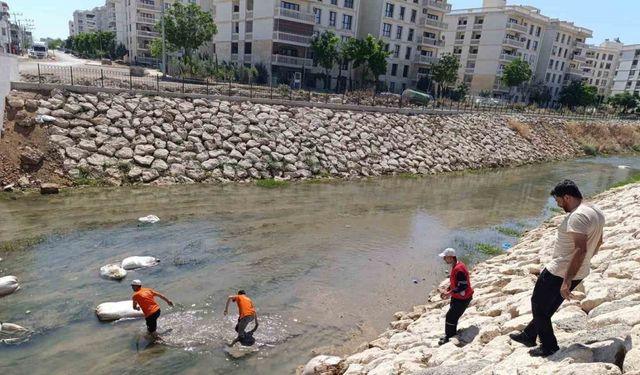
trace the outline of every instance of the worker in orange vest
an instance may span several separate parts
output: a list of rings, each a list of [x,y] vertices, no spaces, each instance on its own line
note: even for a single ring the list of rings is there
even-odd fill
[[[252,345],[255,340],[251,337],[258,327],[258,323],[256,311],[250,298],[246,296],[246,292],[243,290],[239,290],[237,294],[229,296],[227,300],[224,312],[225,317],[228,313],[228,309],[230,302],[234,302],[238,305],[239,315],[238,322],[235,329],[238,334],[237,338],[232,341],[228,346],[232,346],[239,342],[244,345]],[[246,327],[253,321],[255,321],[255,327],[250,331],[245,333]]]

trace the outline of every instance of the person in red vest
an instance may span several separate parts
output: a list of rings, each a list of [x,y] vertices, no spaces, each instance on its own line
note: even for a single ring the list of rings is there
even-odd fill
[[[465,264],[457,259],[456,252],[454,248],[448,248],[438,255],[443,258],[446,263],[452,266],[450,277],[450,286],[440,294],[442,300],[451,298],[449,310],[446,315],[445,330],[445,336],[439,340],[439,345],[443,345],[448,342],[450,338],[456,335],[458,321],[471,302],[474,291],[473,291],[468,270]]]

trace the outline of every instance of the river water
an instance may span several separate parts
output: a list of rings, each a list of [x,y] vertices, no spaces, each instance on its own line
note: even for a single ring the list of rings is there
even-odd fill
[[[436,253],[450,245],[468,253],[467,259],[483,259],[474,249],[479,242],[501,246],[518,240],[497,231],[498,226],[522,230],[533,228],[552,213],[548,192],[561,178],[573,178],[586,194],[595,194],[640,171],[640,157],[624,157],[577,160],[486,172],[409,179],[393,178],[318,184],[301,183],[271,190],[248,186],[190,186],[82,189],[55,196],[32,195],[15,199],[0,199],[0,242],[46,234],[44,242],[24,251],[0,252],[0,275],[17,275],[23,289],[0,300],[0,321],[19,323],[35,331],[26,341],[14,345],[0,344],[0,372],[7,374],[289,374],[317,352],[343,353],[384,331],[394,312],[425,302],[426,294],[445,277],[445,268]],[[130,299],[128,282],[136,277],[180,304],[172,309],[163,304],[159,330],[172,329],[166,336],[169,345],[150,345],[143,339],[144,323],[140,319],[107,324],[98,322],[93,312],[98,303]],[[229,355],[223,345],[233,338],[234,315],[223,317],[225,297],[244,288],[257,306],[261,321],[256,347]],[[133,255],[151,255],[162,259],[158,267],[131,271],[123,283],[100,279],[98,268]],[[138,226],[137,217],[156,214],[162,222],[151,226]]]

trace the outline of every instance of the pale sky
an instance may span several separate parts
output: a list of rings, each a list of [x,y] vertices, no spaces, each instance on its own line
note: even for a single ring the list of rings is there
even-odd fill
[[[612,39],[618,36],[624,44],[635,44],[640,43],[640,35],[638,23],[638,17],[640,13],[640,0],[611,0],[607,1],[597,0],[507,0],[510,5],[520,4],[533,6],[541,9],[543,14],[547,16],[573,22],[577,25],[593,30],[593,38],[588,40],[589,43],[599,43],[607,38]],[[104,0],[2,0],[8,2],[11,12],[22,13],[17,19],[33,19],[35,26],[34,34],[35,38],[46,37],[59,37],[65,39],[68,35],[68,22],[72,17],[73,11],[79,9],[90,9],[94,7],[104,5]],[[472,8],[481,6],[483,0],[449,0],[454,9]],[[361,0],[364,5],[368,0]]]

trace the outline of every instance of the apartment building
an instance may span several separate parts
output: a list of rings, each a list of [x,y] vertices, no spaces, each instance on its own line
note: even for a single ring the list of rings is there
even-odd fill
[[[94,32],[99,31],[97,20],[97,15],[102,11],[102,7],[97,7],[91,10],[78,10],[74,11],[73,16],[73,27],[72,29],[74,33],[70,35],[74,36],[84,32]]]
[[[550,91],[553,100],[557,100],[560,91],[569,81],[580,80],[588,82],[592,72],[586,65],[588,46],[585,39],[592,37],[592,30],[576,26],[572,23],[553,19],[545,27],[542,49],[540,56],[540,62],[535,70],[534,80],[543,81]]]
[[[640,95],[640,76],[638,67],[638,63],[640,59],[640,44],[633,45],[627,45],[622,48],[619,57],[619,63],[614,80],[611,92],[612,95],[619,94],[627,92]]]
[[[611,41],[607,39],[599,45],[588,45],[586,53],[586,63],[582,68],[588,76],[588,84],[597,87],[598,94],[606,97],[610,95],[612,89],[616,71],[618,67],[620,55],[623,47],[623,43],[616,41]]]
[[[443,22],[446,13],[451,10],[451,5],[443,0],[370,0],[360,10],[360,25],[358,33],[359,38],[365,37],[369,34],[381,39],[388,45],[391,55],[388,61],[388,66],[386,74],[380,76],[379,80],[386,83],[390,92],[400,92],[409,87],[414,87],[418,80],[423,76],[429,75],[431,67],[437,60],[438,53],[444,45],[442,34],[447,28],[447,24]]]
[[[9,20],[10,16],[8,3],[0,1],[0,52],[8,53],[11,51],[10,46],[11,42],[10,35],[10,24]]]

